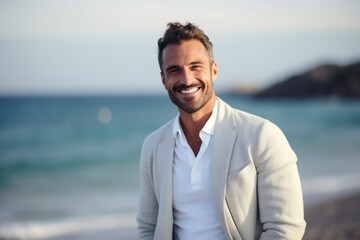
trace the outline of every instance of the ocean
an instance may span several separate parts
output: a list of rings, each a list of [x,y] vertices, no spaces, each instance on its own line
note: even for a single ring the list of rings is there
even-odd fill
[[[0,238],[33,239],[48,239],[82,231],[92,231],[121,228],[133,228],[135,224],[134,216],[137,206],[140,150],[144,137],[178,114],[175,108],[166,95],[152,96],[67,97],[0,97]],[[291,100],[260,100],[234,95],[221,95],[220,97],[234,107],[269,119],[282,129],[298,157],[298,165],[303,187],[305,203],[310,204],[313,199],[321,193],[325,196],[360,188],[360,101],[333,99]]]

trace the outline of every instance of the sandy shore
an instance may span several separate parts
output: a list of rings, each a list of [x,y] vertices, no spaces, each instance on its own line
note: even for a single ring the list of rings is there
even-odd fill
[[[338,197],[334,199],[325,201],[321,203],[314,205],[305,208],[305,216],[307,223],[307,228],[303,240],[316,240],[323,239],[332,240],[330,239],[353,240],[360,239],[360,192],[357,193],[353,193],[344,197]],[[117,239],[128,240],[133,240],[137,239],[136,228],[125,228],[120,229],[89,234],[76,235],[58,238],[54,238],[51,240],[79,240],[92,239],[113,240]]]
[[[307,226],[304,238],[304,240],[326,239],[355,240],[360,239],[360,193],[353,193],[351,195],[334,199],[330,201],[327,201],[317,205],[309,207],[305,209],[305,217],[307,222]]]

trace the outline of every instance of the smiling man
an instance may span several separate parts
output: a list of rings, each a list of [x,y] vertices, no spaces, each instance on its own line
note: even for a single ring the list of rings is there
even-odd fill
[[[213,83],[217,75],[217,65],[211,60],[203,44],[198,40],[193,39],[186,41],[179,45],[172,44],[167,46],[163,51],[162,56],[163,61],[161,74],[163,84],[167,91],[172,102],[178,107],[180,114],[182,123],[182,127],[188,142],[195,155],[197,155],[201,145],[201,140],[199,134],[200,131],[212,113],[216,100]]]
[[[184,240],[211,239],[217,240],[226,239],[301,239],[305,229],[301,186],[296,163],[297,159],[281,130],[268,120],[232,108],[215,95],[214,85],[218,72],[217,66],[214,60],[212,43],[202,30],[192,24],[169,23],[164,36],[158,40],[158,57],[162,82],[171,100],[177,107],[179,112],[178,116],[148,136],[144,142],[141,155],[140,172],[140,200],[137,218],[140,239],[157,239],[161,240],[174,239]]]

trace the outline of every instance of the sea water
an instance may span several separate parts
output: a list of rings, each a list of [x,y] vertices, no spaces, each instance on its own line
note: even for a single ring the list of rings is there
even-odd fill
[[[109,229],[120,227],[134,227],[135,223],[134,216],[137,206],[139,175],[138,169],[142,142],[149,133],[176,116],[176,109],[166,96],[77,97],[0,97],[0,237],[15,237],[21,239],[43,239],[73,232]],[[282,129],[298,157],[298,166],[302,181],[305,199],[320,192],[333,192],[358,187],[360,182],[360,101],[346,101],[337,99],[297,100],[259,100],[233,95],[224,95],[220,97],[234,107],[269,119]]]

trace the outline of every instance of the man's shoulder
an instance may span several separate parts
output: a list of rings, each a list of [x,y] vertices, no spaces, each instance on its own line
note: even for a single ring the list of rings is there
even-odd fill
[[[234,111],[235,119],[243,124],[245,123],[248,124],[255,126],[260,125],[262,125],[269,122],[269,120],[262,117],[258,115],[241,110],[237,109],[234,109]]]
[[[255,126],[262,125],[270,121],[260,116],[235,108],[231,106],[227,103],[221,100],[220,101],[220,108],[222,108],[223,109],[219,112],[224,116],[222,117],[230,118],[234,120],[236,124],[241,124],[241,125],[245,124],[249,124]]]
[[[282,130],[275,124],[271,121],[267,119],[257,115],[238,109],[232,107],[225,102],[223,100],[219,107],[224,108],[220,111],[223,116],[219,116],[219,123],[228,126],[232,127],[232,129],[240,135],[245,136],[261,136],[275,134],[282,134]]]
[[[237,109],[230,106],[225,103],[223,113],[225,113],[223,117],[223,121],[219,121],[224,125],[229,126],[237,135],[242,136],[242,140],[257,141],[269,141],[275,138],[286,139],[281,129],[275,124],[269,120],[260,116]],[[225,128],[223,126],[218,132],[222,132],[221,130]]]

